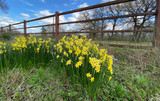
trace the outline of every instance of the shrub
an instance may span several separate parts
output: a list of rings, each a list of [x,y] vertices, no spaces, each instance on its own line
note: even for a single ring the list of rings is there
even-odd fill
[[[11,33],[7,31],[8,32],[3,32],[0,36],[1,39],[5,41],[8,40],[12,39],[11,38]]]
[[[108,81],[112,78],[111,75],[113,74],[112,67],[113,62],[112,60],[112,56],[111,56],[107,54],[107,50],[98,48],[98,43],[97,45],[92,42],[91,39],[87,39],[85,35],[82,36],[84,37],[78,38],[78,37],[73,35],[72,37],[68,37],[64,36],[54,47],[56,51],[56,57],[58,61],[59,67],[62,70],[64,70],[65,74],[64,76],[68,78],[69,81],[78,91],[79,87],[80,86],[81,86],[85,89],[87,89],[88,93],[90,98],[95,99],[96,97],[96,93],[98,89],[103,83]]]

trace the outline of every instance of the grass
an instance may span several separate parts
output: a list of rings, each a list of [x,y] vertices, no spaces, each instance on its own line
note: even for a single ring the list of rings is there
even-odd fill
[[[152,46],[152,43],[150,42],[140,42],[136,43],[136,42],[122,41],[94,41],[98,43],[111,44],[118,44],[127,45],[131,45],[144,46]]]
[[[45,68],[39,67],[40,68],[34,67],[30,70],[28,70],[17,68],[12,69],[14,70],[10,70],[2,74],[1,73],[0,86],[0,100],[3,101],[11,101],[9,100],[17,101],[28,100],[33,101],[38,100],[43,101],[50,100],[60,100],[63,98],[58,94],[62,88],[61,87],[62,82],[60,80],[59,82],[60,75],[57,75],[57,74],[54,69],[46,67]]]
[[[122,48],[110,48],[109,51],[109,53],[114,55],[118,60],[117,61],[114,65],[115,74],[114,79],[120,83],[117,84],[122,84],[124,88],[125,88],[129,95],[132,100],[134,99],[139,101],[140,100],[150,100],[155,98],[157,100],[159,99],[160,91],[159,84],[160,84],[159,80],[160,81],[159,77],[160,75],[160,60],[159,62],[160,56],[160,51],[155,49],[151,50],[138,50]]]
[[[99,88],[97,92],[97,96],[96,100],[99,101],[125,101],[123,100],[130,101],[132,100],[137,101],[146,101],[150,100],[157,101],[160,99],[160,77],[159,79],[160,73],[160,50],[156,49],[144,50],[137,49],[119,48],[114,48],[108,47],[108,53],[115,56],[113,57],[118,59],[114,61],[113,69],[114,73],[112,78],[109,83],[104,83],[101,88]],[[0,75],[0,100],[5,101],[13,100],[14,101],[27,100],[31,100],[38,101],[36,100],[45,101],[54,101],[52,100],[59,101],[87,101],[91,100],[88,95],[86,91],[83,91],[83,89],[79,89],[79,91],[74,90],[73,86],[66,81],[64,81],[63,72],[60,72],[57,68],[58,65],[53,57],[52,61],[43,66],[37,64],[35,65],[29,65],[29,67],[23,68],[20,66],[15,66],[11,68],[6,68]],[[106,48],[105,46],[100,48]]]

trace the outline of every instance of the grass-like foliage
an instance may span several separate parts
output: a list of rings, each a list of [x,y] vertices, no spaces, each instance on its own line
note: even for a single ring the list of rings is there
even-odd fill
[[[74,86],[76,90],[79,90],[79,87],[82,86],[82,88],[87,89],[88,94],[90,98],[95,99],[97,90],[100,88],[103,83],[108,82],[112,77],[111,75],[113,74],[112,67],[113,61],[111,56],[107,54],[107,50],[105,49],[99,49],[97,45],[92,42],[91,39],[87,39],[85,35],[82,36],[84,37],[79,38],[76,36],[72,35],[72,37],[64,37],[55,45],[54,46],[56,50],[56,55],[57,61],[61,70],[64,70],[65,75],[68,79],[70,84],[71,83]]]

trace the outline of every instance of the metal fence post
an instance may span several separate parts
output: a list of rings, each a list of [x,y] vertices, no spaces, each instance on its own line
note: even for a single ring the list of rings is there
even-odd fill
[[[24,35],[26,38],[27,34],[26,25],[26,21],[24,19]]]
[[[55,15],[55,29],[56,41],[57,43],[59,40],[59,12],[56,12]]]
[[[154,46],[156,47],[160,47],[160,0],[156,0],[156,11],[155,24],[155,30],[156,28],[155,35],[155,41]]]

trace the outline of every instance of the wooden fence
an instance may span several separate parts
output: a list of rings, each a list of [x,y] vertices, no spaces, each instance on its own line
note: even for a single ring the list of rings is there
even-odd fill
[[[82,8],[69,11],[58,13],[60,12],[55,12],[55,14],[47,16],[34,19],[33,19],[26,21],[21,22],[13,24],[8,24],[10,25],[6,26],[0,28],[0,32],[3,32],[5,27],[8,27],[10,32],[13,30],[22,29],[24,30],[24,36],[27,36],[27,29],[32,28],[42,27],[49,26],[54,26],[55,30],[55,32],[48,32],[48,34],[55,34],[56,38],[56,42],[57,41],[59,40],[59,36],[60,34],[75,33],[92,33],[109,32],[153,32],[155,34],[154,43],[152,46],[153,47],[160,47],[160,0],[156,0],[156,12],[150,12],[144,13],[132,14],[117,16],[110,17],[98,18],[86,20],[78,21],[66,22],[60,23],[59,20],[59,16],[63,15],[70,14],[77,12],[88,10],[89,10],[102,7],[118,4],[123,3],[135,1],[137,0],[115,0],[117,1],[113,1],[100,4],[95,5]],[[60,25],[69,24],[81,23],[93,21],[96,21],[119,18],[125,18],[137,16],[144,16],[146,15],[155,15],[155,29],[151,30],[146,29],[136,30],[112,30],[94,31],[85,31],[67,32],[61,32],[59,31],[59,27]],[[55,16],[55,24],[53,20],[53,24],[42,25],[36,26],[27,27],[27,23],[48,18],[52,18],[54,19]],[[148,48],[150,47],[144,46],[140,46],[128,45],[112,44],[108,44],[109,46],[118,47],[122,47],[139,48]],[[16,28],[12,29],[12,26],[19,25],[19,24],[23,24],[23,28]],[[36,34],[35,32],[34,34]]]

